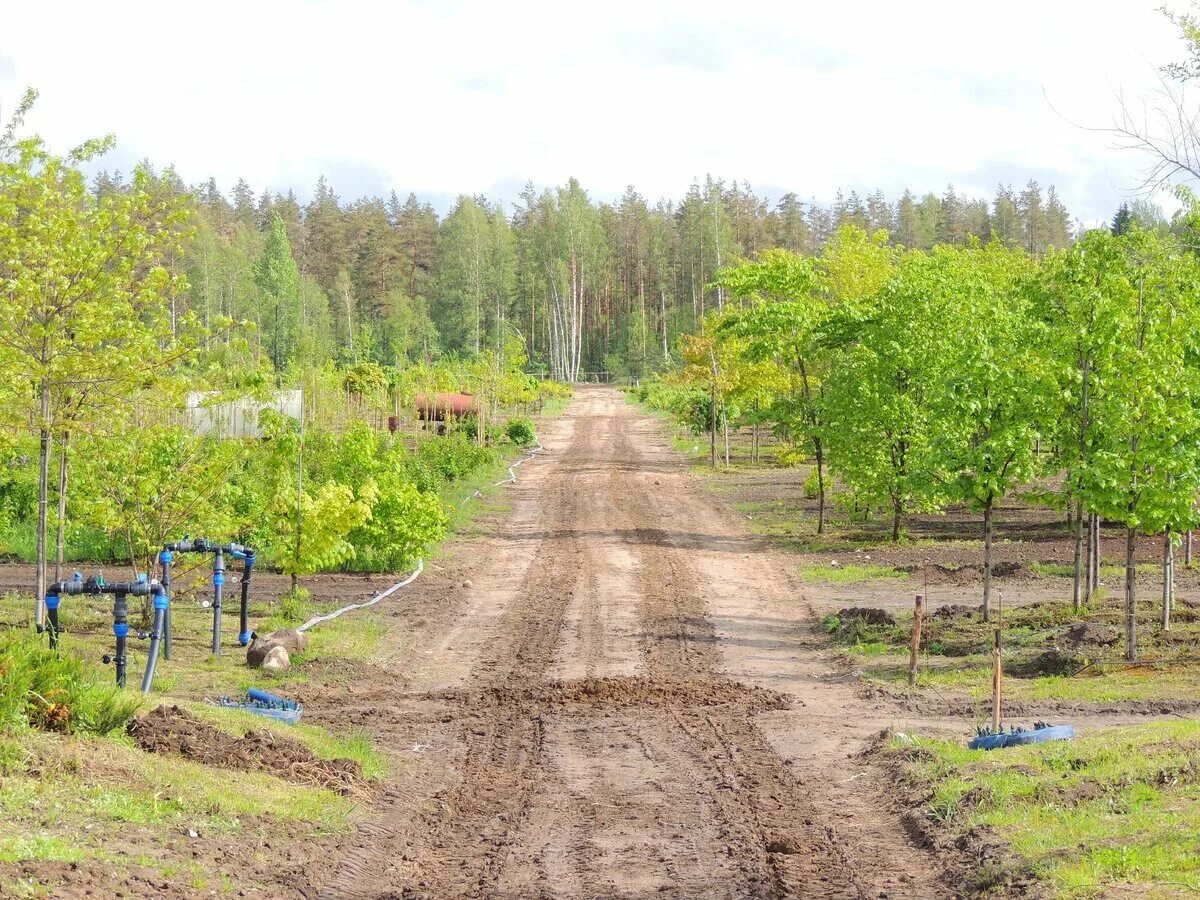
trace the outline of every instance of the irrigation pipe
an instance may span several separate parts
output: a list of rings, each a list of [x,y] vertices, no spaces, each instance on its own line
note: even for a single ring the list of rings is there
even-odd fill
[[[350,611],[372,607],[402,588],[414,582],[424,571],[424,559],[418,559],[415,569],[403,579],[365,602],[344,606],[329,613],[313,617],[297,628],[297,632],[304,632],[319,624],[333,620]],[[522,465],[544,450],[539,441],[528,454],[508,467],[509,477],[494,483],[493,487],[515,482],[516,478],[515,469]],[[477,490],[471,497],[477,498],[483,495]]]

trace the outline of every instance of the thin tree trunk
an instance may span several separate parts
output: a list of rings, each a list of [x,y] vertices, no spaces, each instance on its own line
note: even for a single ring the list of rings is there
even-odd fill
[[[660,309],[660,313],[662,332],[662,344],[663,358],[664,362],[669,361],[668,334],[666,307],[665,289],[660,289],[660,298],[661,304]]]
[[[1125,658],[1130,661],[1137,660],[1136,609],[1136,589],[1135,585],[1136,567],[1135,555],[1136,545],[1136,529],[1127,527],[1126,538],[1125,579],[1125,626],[1126,648]]]
[[[992,606],[991,600],[992,559],[993,517],[994,499],[990,494],[985,504],[983,522],[984,544],[983,600],[983,622],[990,622]],[[1078,566],[1077,568],[1077,581],[1078,579]]]
[[[897,498],[893,498],[892,504],[893,506],[893,524],[891,538],[893,543],[899,542],[901,531],[901,523],[903,512],[903,503]]]
[[[1185,566],[1189,568],[1192,566],[1193,544],[1193,530],[1189,529],[1186,533],[1185,546]]]
[[[70,431],[64,431],[62,436],[60,453],[59,468],[57,507],[55,563],[55,582],[62,581],[65,551],[65,529],[68,481],[69,455],[69,443]]]
[[[1084,545],[1084,522],[1082,512],[1082,501],[1076,501],[1080,514],[1074,517],[1074,536],[1073,547],[1074,555],[1072,601],[1073,609],[1077,613],[1082,610],[1084,589],[1084,570],[1085,562],[1083,549]]]
[[[51,430],[49,425],[51,393],[49,381],[43,377],[40,389],[40,415],[39,477],[35,590],[35,619],[38,626],[43,626],[45,621],[45,594],[47,586],[48,487],[51,440]]]
[[[826,506],[826,492],[824,474],[824,463],[823,442],[817,437],[814,441],[818,483],[818,523],[817,534],[823,534],[825,530]],[[898,539],[898,533],[893,539]]]
[[[1093,550],[1091,561],[1091,581],[1093,594],[1099,589],[1099,573],[1101,561],[1101,521],[1099,513],[1094,513],[1092,517],[1091,530],[1091,538]]]
[[[1170,527],[1164,533],[1162,606],[1161,613],[1161,626],[1163,631],[1169,631],[1171,622],[1171,609],[1173,601],[1173,586],[1174,564],[1172,537]]]

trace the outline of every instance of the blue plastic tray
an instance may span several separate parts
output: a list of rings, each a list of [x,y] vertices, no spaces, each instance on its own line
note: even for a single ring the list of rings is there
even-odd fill
[[[294,725],[300,721],[302,714],[302,708],[299,704],[295,704],[290,708],[283,708],[252,700],[238,701],[227,698],[221,698],[215,703],[222,708],[235,709],[266,717],[290,725]]]
[[[1055,725],[1003,732],[996,734],[983,734],[977,736],[968,742],[968,748],[987,750],[1073,738],[1076,734],[1072,725]]]

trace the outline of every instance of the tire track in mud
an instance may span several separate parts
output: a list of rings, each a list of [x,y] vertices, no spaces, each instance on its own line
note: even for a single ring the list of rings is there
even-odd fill
[[[499,873],[500,859],[519,824],[534,783],[542,745],[542,717],[503,705],[473,710],[469,704],[442,716],[443,721],[458,723],[458,783],[438,793],[414,815],[397,804],[374,810],[375,820],[360,826],[357,840],[343,856],[339,868],[320,895],[321,900],[404,897],[486,896]],[[585,418],[568,449],[556,461],[545,482],[543,536],[518,589],[469,680],[473,686],[500,688],[539,682],[553,660],[565,614],[577,585],[576,575],[584,571],[586,552],[574,528],[584,517],[579,505],[590,497],[571,472],[587,459],[593,422]],[[390,864],[387,879],[378,876],[384,860]]]
[[[538,485],[538,547],[472,670],[454,689],[417,694],[384,687],[377,695],[386,707],[355,706],[349,721],[373,725],[384,740],[409,741],[424,734],[444,755],[423,763],[426,791],[388,792],[347,848],[319,897],[331,900],[437,897],[816,897],[915,896],[887,873],[889,859],[870,860],[871,845],[854,850],[813,800],[815,786],[801,783],[754,722],[755,713],[786,707],[785,697],[724,678],[716,632],[706,610],[705,589],[689,559],[697,536],[680,537],[681,522],[671,520],[671,485],[654,491],[648,476],[654,469],[630,437],[630,413],[595,415],[590,399],[576,417],[572,438]],[[604,627],[618,600],[636,605],[637,634],[611,632]],[[630,583],[613,599],[613,563],[601,557],[606,542],[621,549]],[[560,681],[550,677],[565,648],[577,657],[586,678]],[[634,655],[608,647],[625,639]],[[590,677],[623,666],[617,677]]]

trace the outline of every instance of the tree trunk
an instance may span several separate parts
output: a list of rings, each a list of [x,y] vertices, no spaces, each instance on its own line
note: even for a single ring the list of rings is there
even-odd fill
[[[817,534],[823,534],[825,530],[826,494],[823,467],[823,443],[818,439],[814,441],[816,463],[817,467],[819,503],[818,510],[818,523]]]
[[[1073,543],[1074,557],[1072,599],[1073,610],[1077,613],[1082,610],[1084,589],[1084,568],[1085,562],[1083,550],[1084,540],[1084,525],[1081,500],[1077,502],[1081,513],[1074,518],[1074,539]]]
[[[50,415],[51,395],[49,381],[43,378],[40,389],[40,419],[39,475],[35,588],[35,621],[39,627],[45,624],[45,595],[47,584],[48,485],[51,442]]]
[[[989,495],[985,503],[983,521],[984,552],[983,591],[983,621],[988,622],[992,621],[991,609],[992,549],[994,496]],[[1078,583],[1078,566],[1077,568],[1076,578]]]
[[[897,498],[893,498],[892,504],[893,506],[893,523],[891,539],[893,543],[898,543],[900,538],[901,530],[901,524],[903,512],[903,503]]]
[[[1161,626],[1163,631],[1170,631],[1170,617],[1173,598],[1173,571],[1174,567],[1173,548],[1171,531],[1169,527],[1164,533],[1162,606],[1161,613]]]
[[[62,436],[60,454],[58,480],[55,562],[55,582],[61,581],[64,566],[65,546],[65,527],[67,498],[69,458],[69,443],[70,431],[64,431]]]
[[[1137,660],[1136,609],[1135,577],[1136,573],[1135,551],[1136,547],[1136,529],[1127,527],[1126,540],[1125,577],[1125,627],[1126,649],[1125,658],[1130,661]]]
[[[723,416],[723,423],[724,447],[724,463],[726,468],[728,469],[730,462],[730,451],[729,428],[728,416]]]
[[[1189,568],[1192,566],[1193,536],[1193,532],[1190,528],[1186,533],[1185,548],[1185,566]]]
[[[1099,572],[1101,561],[1101,521],[1099,513],[1093,513],[1091,527],[1091,540],[1093,550],[1091,560],[1091,574],[1090,578],[1093,594],[1099,589]]]

